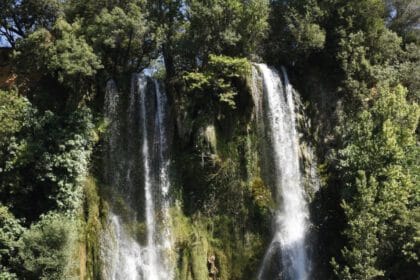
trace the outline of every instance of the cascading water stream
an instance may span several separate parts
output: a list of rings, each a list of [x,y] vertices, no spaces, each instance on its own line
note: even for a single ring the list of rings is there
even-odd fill
[[[169,207],[170,207],[169,202],[170,202],[169,195],[170,182],[169,177],[169,166],[170,162],[167,156],[168,149],[167,138],[167,130],[165,125],[168,121],[166,112],[167,108],[167,97],[162,91],[158,81],[154,80],[156,91],[157,107],[156,122],[158,125],[158,135],[159,143],[158,147],[159,155],[159,182],[161,197],[161,208],[164,226],[161,233],[162,244],[163,250],[168,251],[172,248],[171,232],[170,230],[171,226],[168,224],[170,220]],[[173,275],[169,274],[167,279],[172,279]],[[165,264],[170,268],[170,261]],[[168,270],[172,272],[172,269]]]
[[[142,150],[144,169],[144,180],[146,216],[147,234],[147,255],[148,265],[146,280],[169,280],[173,278],[170,267],[170,263],[165,256],[171,248],[170,232],[168,223],[169,219],[169,200],[168,196],[169,186],[169,181],[168,172],[169,161],[165,156],[167,147],[166,138],[165,118],[166,106],[166,96],[162,91],[159,82],[153,78],[153,83],[156,96],[155,129],[155,134],[153,139],[157,144],[157,156],[154,156],[153,151],[149,145],[149,137],[147,125],[149,119],[146,108],[146,97],[147,92],[146,88],[153,72],[145,72],[139,76],[140,108],[142,123]],[[157,235],[157,224],[155,218],[156,214],[155,211],[156,204],[155,197],[160,198],[160,211],[163,217],[162,221],[163,225],[159,235]],[[150,161],[151,157],[157,160],[157,172],[151,175]],[[159,186],[159,190],[154,190],[152,182],[156,182],[155,186]]]
[[[267,127],[271,136],[270,142],[272,147],[272,157],[275,175],[274,181],[276,185],[277,202],[280,206],[275,215],[275,230],[273,239],[264,258],[258,279],[279,279],[304,280],[308,278],[309,264],[305,246],[305,241],[308,224],[308,210],[305,199],[299,157],[299,144],[296,126],[295,107],[293,97],[293,91],[284,68],[282,69],[284,80],[283,84],[277,71],[263,64],[255,65],[262,77],[255,77],[257,71],[254,71],[254,83],[257,83],[256,79],[262,79],[264,104],[266,108],[264,114]],[[271,259],[280,250],[281,256],[281,276],[267,276],[266,270]]]
[[[142,252],[141,247],[126,231],[120,217],[111,210],[108,219],[108,229],[105,233],[102,238],[101,246],[102,258],[105,264],[103,274],[103,279],[117,280],[121,279],[134,280],[140,280],[139,269],[142,258]],[[126,137],[121,137],[122,120],[119,115],[119,105],[121,101],[115,82],[111,80],[107,84],[104,106],[104,114],[109,122],[109,131],[106,143],[104,162],[104,176],[109,185],[115,188],[123,185],[126,190],[130,190],[133,186],[133,181],[131,177],[131,168],[133,164],[132,158],[124,158],[121,156],[120,141]],[[128,112],[129,118],[134,110],[131,105]],[[125,168],[124,164],[128,164],[127,172],[121,171]]]
[[[128,115],[126,120],[118,114],[118,93],[114,82],[108,83],[105,99],[105,115],[111,121],[107,147],[105,170],[110,187],[118,188],[126,203],[145,213],[144,221],[146,229],[145,244],[138,243],[129,230],[129,225],[138,223],[135,208],[131,217],[122,219],[116,212],[111,211],[108,220],[108,229],[103,236],[102,245],[102,257],[105,263],[103,275],[103,279],[122,280],[173,280],[173,270],[172,263],[169,257],[172,247],[169,208],[169,192],[170,184],[166,121],[167,121],[167,98],[158,81],[152,77],[153,71],[148,69],[140,74],[134,74],[131,93],[129,99],[128,110],[121,110]],[[133,197],[137,192],[139,188],[143,188],[144,204],[139,205]],[[126,136],[120,123],[126,121]],[[136,135],[140,135],[140,142],[130,138]],[[135,171],[136,167],[143,174],[140,178]],[[141,177],[142,182],[136,184]],[[119,149],[113,145],[120,145]],[[156,220],[157,215],[162,218]]]
[[[157,260],[155,244],[156,221],[155,220],[154,200],[152,192],[152,182],[150,166],[150,159],[148,137],[146,102],[146,96],[147,76],[143,75],[139,75],[139,84],[141,121],[142,141],[142,152],[144,181],[145,201],[146,222],[147,234],[147,247],[145,248],[147,256],[147,275],[149,280],[157,280],[158,278],[159,265]]]

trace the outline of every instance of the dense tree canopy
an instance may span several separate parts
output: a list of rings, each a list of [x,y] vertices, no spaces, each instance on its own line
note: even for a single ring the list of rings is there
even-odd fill
[[[400,279],[412,279],[416,275],[408,273],[416,266],[417,259],[416,252],[418,246],[415,233],[417,228],[407,221],[416,219],[415,214],[418,210],[415,175],[409,167],[416,163],[412,161],[418,154],[415,137],[420,112],[417,104],[412,104],[406,100],[406,91],[401,85],[394,88],[384,86],[372,92],[373,106],[359,113],[356,119],[352,121],[343,133],[345,140],[345,148],[340,151],[341,161],[340,165],[345,185],[343,207],[345,211],[349,226],[345,233],[350,243],[341,251],[348,265],[337,273],[342,279],[370,279],[379,276]]]

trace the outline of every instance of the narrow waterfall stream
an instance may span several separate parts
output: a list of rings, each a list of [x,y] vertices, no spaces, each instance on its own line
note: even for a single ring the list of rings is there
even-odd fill
[[[163,91],[158,81],[155,78],[154,81],[156,92],[157,105],[156,122],[155,122],[158,126],[158,130],[156,138],[158,139],[158,158],[159,162],[158,169],[159,169],[158,176],[158,182],[160,194],[160,204],[162,221],[162,226],[160,234],[162,250],[166,253],[171,251],[173,241],[171,235],[170,215],[169,211],[170,205],[169,191],[170,187],[169,169],[170,165],[170,161],[168,155],[168,150],[169,150],[167,138],[167,129],[166,125],[168,122],[168,118],[167,109],[168,111],[167,96]],[[170,259],[164,257],[165,266],[167,267],[168,274],[166,275],[167,279],[173,279],[172,270]]]
[[[271,144],[276,197],[276,202],[279,207],[275,214],[275,225],[273,238],[264,258],[262,266],[258,276],[259,279],[280,279],[303,280],[308,279],[309,263],[305,246],[305,241],[308,225],[308,208],[305,200],[299,156],[299,144],[296,124],[295,107],[293,97],[293,91],[284,68],[282,68],[283,82],[278,72],[264,64],[257,64],[254,72],[254,80],[262,79],[264,112],[257,112],[257,116],[262,114],[265,119],[265,129],[270,130],[266,134],[271,136],[269,140]],[[273,271],[269,269],[271,262],[280,269],[275,270],[278,275],[272,275]],[[256,110],[261,110],[259,105]]]
[[[128,218],[125,212],[123,216],[112,208],[108,218],[108,227],[102,239],[102,257],[104,261],[104,279],[121,280],[173,280],[173,269],[170,257],[172,246],[169,210],[169,190],[170,186],[167,135],[167,100],[166,95],[158,81],[152,77],[153,71],[147,70],[133,76],[132,86],[128,103],[128,110],[119,109],[121,99],[114,82],[110,81],[107,86],[107,90],[105,98],[105,116],[109,119],[110,123],[104,167],[105,175],[110,186],[123,199],[124,203],[133,207]],[[145,230],[140,242],[134,225],[139,224],[137,213],[144,213],[144,223]],[[143,201],[136,197],[139,193],[144,197]]]

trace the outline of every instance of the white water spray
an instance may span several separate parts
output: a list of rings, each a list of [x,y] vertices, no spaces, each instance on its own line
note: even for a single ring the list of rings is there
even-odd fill
[[[308,210],[305,199],[299,163],[299,145],[296,127],[295,107],[293,99],[293,91],[284,68],[282,68],[284,84],[276,70],[263,64],[258,64],[257,67],[262,77],[266,107],[265,115],[267,119],[267,125],[270,130],[274,164],[275,180],[277,195],[277,202],[280,206],[275,215],[275,230],[273,239],[264,258],[263,264],[258,279],[264,279],[266,267],[272,256],[281,250],[281,265],[282,269],[281,279],[304,280],[308,278],[309,266],[305,245],[305,241],[308,225]]]
[[[107,229],[102,239],[102,258],[105,264],[103,273],[104,279],[119,280],[173,280],[173,266],[170,257],[172,246],[169,209],[170,205],[169,194],[170,184],[166,120],[167,122],[167,98],[158,81],[152,77],[153,71],[148,70],[134,76],[128,108],[126,122],[128,137],[122,134],[121,126],[117,125],[121,120],[117,112],[118,104],[113,104],[113,100],[118,101],[115,83],[108,83],[105,106],[105,115],[112,120],[107,150],[106,164],[110,185],[115,188],[122,188],[122,195],[125,201],[133,203],[132,195],[139,186],[135,185],[134,172],[136,166],[141,169],[143,181],[141,185],[144,192],[144,205],[136,205],[132,207],[141,207],[145,211],[146,240],[142,245],[133,238],[125,217],[124,222],[112,209],[109,216]],[[141,141],[135,141],[129,138],[135,135],[141,135]],[[127,222],[137,224],[137,218],[135,214]],[[123,147],[119,150],[114,147],[118,144]],[[132,119],[138,117],[138,123]],[[157,105],[150,109],[153,104]]]
[[[158,280],[158,270],[159,272],[155,242],[156,223],[155,218],[154,201],[152,193],[152,187],[150,165],[150,160],[148,138],[147,120],[146,101],[146,96],[147,76],[143,75],[139,75],[139,84],[141,121],[142,141],[142,153],[144,181],[145,201],[146,222],[147,232],[147,246],[146,250],[147,254],[147,270],[148,280]]]

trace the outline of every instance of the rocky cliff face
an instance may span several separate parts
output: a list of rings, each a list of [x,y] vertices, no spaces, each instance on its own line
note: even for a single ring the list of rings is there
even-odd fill
[[[274,179],[269,170],[273,163],[267,139],[261,136],[263,117],[260,113],[263,90],[261,82],[253,83],[251,77],[237,99],[237,109],[226,110],[213,114],[182,94],[169,94],[168,129],[169,156],[171,163],[170,210],[172,239],[173,241],[172,254],[175,266],[174,279],[255,279],[273,234],[273,216],[278,206],[275,201]],[[298,128],[300,164],[306,196],[312,211],[316,211],[319,203],[317,195],[322,182],[318,179],[318,162],[314,145],[314,126],[307,111],[311,108],[295,92],[296,118]],[[122,215],[132,237],[141,245],[146,239],[145,218],[142,206],[145,198],[141,187],[132,186],[130,199],[126,202],[122,199],[124,191],[109,191],[110,184],[103,180],[101,188],[103,205],[109,205]],[[114,149],[124,151],[129,146],[140,144],[136,136],[129,131],[129,123],[133,121],[123,117],[121,133],[129,136],[120,138]],[[117,114],[125,114],[131,104],[126,95],[122,94],[121,106],[118,110]],[[317,241],[318,227],[309,228],[308,239],[311,244]],[[127,216],[136,213],[137,225],[127,222]],[[152,110],[157,106],[149,91],[150,105],[147,110]],[[312,245],[310,252],[311,256],[319,255],[317,247]],[[131,153],[119,152],[120,157],[133,157]],[[102,227],[106,231],[111,224],[104,222]],[[129,163],[120,158],[121,165]]]

